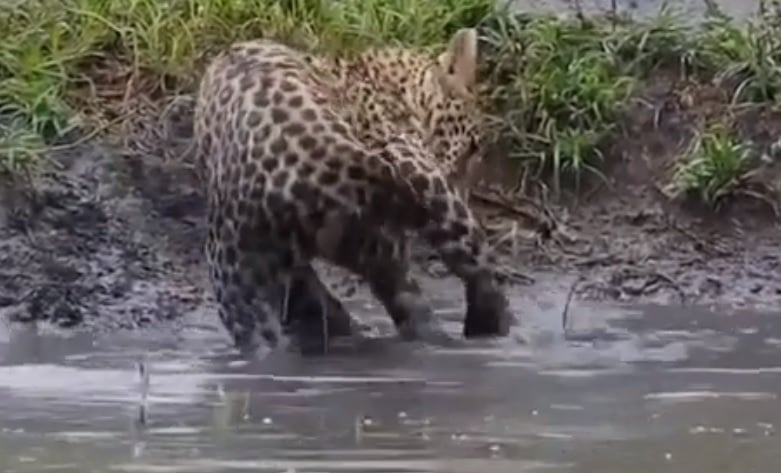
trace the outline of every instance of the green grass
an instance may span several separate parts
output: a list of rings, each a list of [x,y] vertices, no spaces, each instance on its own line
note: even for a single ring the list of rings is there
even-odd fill
[[[302,47],[341,53],[374,44],[394,42],[424,47],[442,44],[458,27],[476,23],[493,10],[493,2],[486,0],[442,0],[435,2],[420,2],[413,0],[342,0],[338,2],[323,0],[167,0],[26,0],[0,4],[0,123],[14,123],[0,128],[0,171],[15,172],[21,167],[35,166],[41,154],[41,140],[48,142],[76,126],[78,115],[67,95],[76,84],[93,78],[83,76],[87,66],[102,58],[110,57],[160,79],[160,85],[188,90],[197,83],[199,66],[210,54],[234,41],[264,36],[282,39]]]
[[[707,67],[716,72],[714,78],[731,90],[734,103],[767,102],[777,103],[781,89],[781,25],[778,21],[778,14],[772,14],[750,20],[746,25],[739,25],[720,11],[714,6],[699,36],[697,45],[701,60]]]
[[[694,194],[705,203],[716,207],[725,199],[743,188],[751,174],[752,148],[739,140],[729,128],[721,125],[714,125],[695,138],[688,152],[678,163],[669,189],[678,194]]]
[[[491,76],[492,103],[503,123],[503,134],[510,144],[509,156],[537,170],[536,176],[549,178],[557,194],[565,178],[577,186],[588,175],[604,178],[601,172],[607,147],[617,136],[629,104],[661,73],[705,84],[715,82],[729,90],[735,104],[758,104],[776,106],[781,87],[781,15],[774,11],[744,24],[729,19],[712,4],[704,22],[699,26],[683,23],[681,12],[664,5],[657,16],[643,21],[611,17],[579,18],[564,19],[552,16],[497,16],[484,23],[483,29],[492,53],[485,69]],[[686,181],[691,188],[699,188],[702,199],[719,199],[732,183],[741,186],[743,167],[728,167],[722,162],[706,163],[723,157],[709,149],[700,157],[700,165],[712,170],[714,182],[704,178]]]
[[[35,132],[25,123],[19,120],[12,120],[7,124],[0,127],[0,161],[3,171],[9,173],[14,176],[26,174],[31,169],[36,167],[39,162],[45,148],[45,144],[40,134]]]
[[[586,176],[601,176],[608,143],[617,136],[628,104],[661,72],[670,71],[703,82],[714,80],[728,88],[735,104],[776,103],[781,93],[781,16],[769,9],[747,26],[734,22],[713,8],[704,25],[697,27],[681,23],[682,14],[665,6],[656,17],[643,21],[605,17],[565,19],[551,16],[512,15],[492,0],[243,0],[21,0],[0,3],[0,172],[13,174],[34,169],[41,163],[46,145],[86,122],[83,104],[89,101],[90,82],[110,81],[112,72],[122,85],[128,81],[110,65],[120,65],[154,84],[156,96],[191,91],[197,83],[202,65],[214,52],[234,41],[264,36],[278,38],[301,47],[336,54],[346,54],[374,44],[398,43],[428,48],[441,46],[456,29],[466,26],[480,26],[485,46],[484,78],[488,101],[502,124],[501,132],[510,145],[509,157],[551,181],[557,192],[565,180],[578,186]],[[713,182],[704,178],[679,181],[700,189],[703,198],[714,198]],[[717,182],[741,182],[737,175],[728,180],[725,173],[739,171],[714,161],[708,169],[719,169]],[[703,152],[700,160],[717,159],[720,153]]]
[[[485,30],[487,41],[493,51],[489,68],[493,87],[492,102],[504,119],[505,132],[511,141],[511,158],[529,161],[541,172],[552,172],[556,189],[563,175],[578,177],[587,172],[599,173],[599,163],[603,157],[600,147],[604,138],[614,129],[619,113],[633,92],[635,79],[623,72],[603,43],[604,25],[561,20],[553,17],[526,18],[503,16],[493,20]]]

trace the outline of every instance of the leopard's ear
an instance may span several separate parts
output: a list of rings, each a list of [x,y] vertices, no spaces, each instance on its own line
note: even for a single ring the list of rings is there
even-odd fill
[[[447,49],[439,55],[438,60],[442,71],[445,75],[450,86],[456,88],[460,92],[465,92],[471,89],[475,84],[477,80],[478,43],[478,34],[476,29],[472,28],[462,28],[453,35],[450,40]]]

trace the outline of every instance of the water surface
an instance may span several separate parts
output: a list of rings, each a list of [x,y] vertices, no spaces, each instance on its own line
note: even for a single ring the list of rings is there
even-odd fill
[[[446,349],[409,344],[385,338],[342,348],[324,358],[305,358],[281,351],[259,362],[236,358],[221,330],[211,318],[194,319],[178,329],[94,336],[10,327],[0,337],[0,471],[9,472],[383,472],[514,473],[527,472],[652,473],[661,472],[773,472],[781,460],[776,428],[781,417],[778,395],[781,391],[781,319],[778,314],[712,313],[703,309],[593,307],[573,303],[567,338],[561,330],[561,295],[537,295],[535,299],[515,300],[524,315],[524,325],[509,339]],[[458,332],[459,303],[438,301],[453,333]],[[147,396],[144,401],[137,364],[142,359],[149,372]]]

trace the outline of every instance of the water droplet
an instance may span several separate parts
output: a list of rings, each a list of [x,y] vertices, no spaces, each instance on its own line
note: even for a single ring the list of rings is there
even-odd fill
[[[668,452],[669,453],[665,453],[665,460],[669,461],[672,460],[672,454]]]
[[[145,442],[136,442],[133,446],[133,450],[132,454],[133,458],[140,458],[143,454],[145,450]]]
[[[706,432],[708,430],[703,426],[697,426],[691,429],[690,428],[690,433],[693,434],[698,434]]]

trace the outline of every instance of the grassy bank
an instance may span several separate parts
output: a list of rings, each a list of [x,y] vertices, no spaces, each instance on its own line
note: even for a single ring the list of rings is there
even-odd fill
[[[201,65],[214,51],[238,39],[266,36],[283,39],[302,47],[341,54],[373,44],[393,42],[422,47],[438,47],[457,27],[479,25],[485,42],[484,76],[494,111],[503,119],[503,139],[510,143],[508,157],[558,189],[564,182],[578,185],[584,178],[601,177],[616,142],[627,138],[627,113],[661,77],[687,86],[672,89],[690,94],[682,98],[698,106],[698,90],[714,87],[724,92],[713,113],[702,113],[692,123],[690,146],[681,153],[662,183],[671,196],[691,194],[713,206],[740,192],[763,197],[772,194],[755,176],[768,155],[766,144],[754,143],[740,125],[743,115],[759,108],[775,108],[781,96],[781,16],[771,12],[741,25],[713,10],[704,23],[696,27],[681,23],[675,11],[662,11],[658,17],[642,22],[611,17],[568,19],[511,15],[488,0],[345,0],[335,1],[301,0],[245,0],[23,0],[0,5],[0,170],[12,173],[27,172],[41,163],[44,149],[73,127],[99,129],[105,122],[131,120],[136,110],[116,105],[143,94],[151,103],[194,89]]]
[[[773,191],[754,179],[758,167],[769,158],[767,143],[752,143],[747,133],[739,134],[740,122],[753,119],[758,109],[777,109],[781,82],[781,15],[767,11],[746,23],[736,22],[713,6],[701,25],[685,24],[677,11],[664,7],[656,17],[641,22],[613,16],[564,20],[548,17],[497,15],[484,26],[485,37],[493,49],[485,69],[494,85],[493,104],[506,123],[505,138],[510,140],[510,156],[547,175],[556,189],[564,179],[577,186],[586,175],[604,178],[602,170],[613,144],[642,138],[649,130],[628,130],[639,101],[656,116],[655,125],[663,108],[674,98],[678,104],[695,112],[689,124],[691,134],[689,146],[679,154],[662,186],[671,197],[690,195],[716,207],[726,198],[740,193],[771,200]],[[667,83],[667,96],[650,98],[650,90]],[[722,94],[703,100],[703,92],[715,89]]]
[[[264,36],[280,38],[300,46],[341,53],[362,46],[400,40],[407,44],[424,46],[436,44],[461,25],[475,23],[492,11],[488,0],[421,2],[410,0],[352,0],[337,2],[313,0],[248,1],[213,0],[21,0],[0,5],[0,156],[0,168],[14,173],[37,164],[44,144],[63,134],[68,128],[82,124],[87,108],[91,113],[96,100],[111,94],[96,94],[96,88],[133,81],[151,81],[151,88],[141,91],[151,94],[192,90],[198,78],[198,67],[213,52],[236,40]],[[109,105],[105,99],[100,105]]]

